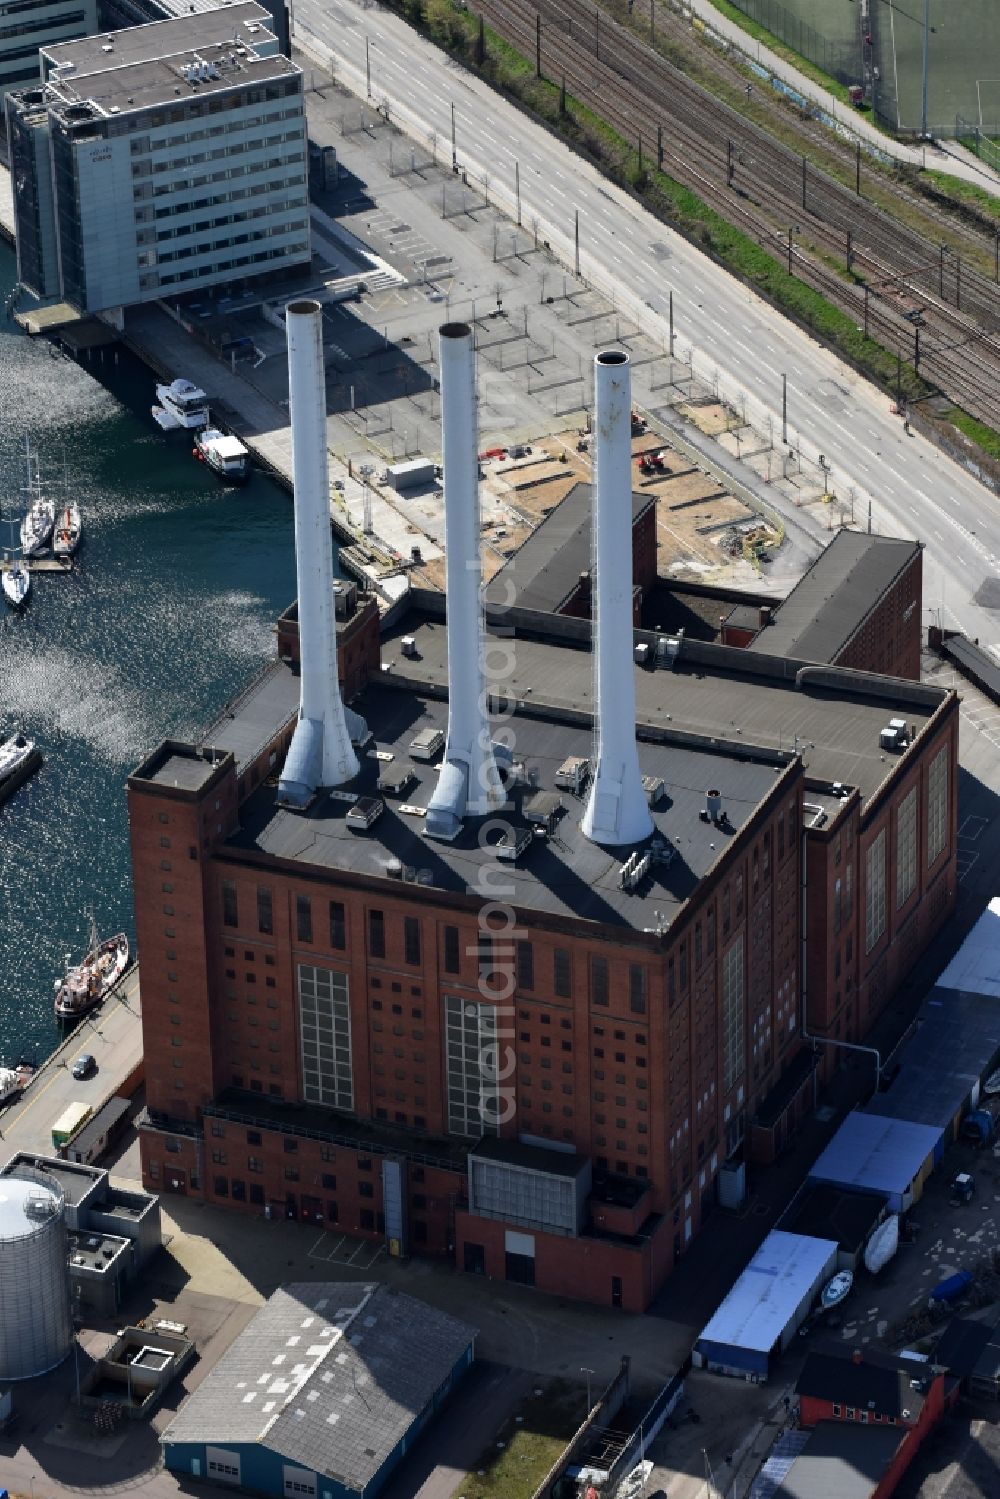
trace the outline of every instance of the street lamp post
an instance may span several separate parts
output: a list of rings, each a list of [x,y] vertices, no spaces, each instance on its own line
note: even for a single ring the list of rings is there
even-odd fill
[[[587,1377],[587,1414],[589,1415],[592,1408],[591,1399],[591,1377],[597,1372],[592,1369],[585,1366],[581,1366],[581,1370]]]
[[[455,106],[453,101],[450,106],[451,118],[451,138],[452,160],[452,167],[453,173],[457,171],[457,154]]]
[[[365,42],[366,76],[366,93],[369,100],[372,96],[371,81],[370,40],[366,35]]]
[[[783,373],[782,376],[782,443],[787,445],[787,374]]]
[[[923,44],[922,57],[922,135],[926,139],[928,132],[928,102],[929,56],[930,12],[930,0],[924,0]]]

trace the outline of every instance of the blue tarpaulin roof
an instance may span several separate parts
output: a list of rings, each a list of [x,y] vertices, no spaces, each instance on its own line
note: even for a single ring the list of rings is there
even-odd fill
[[[934,1126],[853,1111],[846,1119],[810,1171],[811,1180],[881,1192],[890,1198],[904,1193],[933,1154],[941,1132]]]
[[[838,1246],[836,1241],[792,1234],[777,1230],[770,1233],[701,1333],[698,1342],[770,1352],[803,1302],[833,1269]]]

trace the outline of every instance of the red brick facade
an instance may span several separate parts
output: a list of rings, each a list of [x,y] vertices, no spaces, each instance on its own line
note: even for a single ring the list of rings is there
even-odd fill
[[[920,678],[922,615],[922,550],[916,548],[911,560],[866,616],[854,635],[838,653],[832,664],[915,680]]]
[[[492,1275],[499,1226],[460,1215],[467,1202],[464,1146],[448,1133],[444,995],[480,1000],[477,906],[468,898],[442,904],[441,893],[278,864],[214,842],[230,831],[235,814],[233,761],[226,759],[201,795],[133,776],[130,810],[143,975],[148,1107],[153,1124],[142,1133],[144,1177],[151,1185],[379,1236],[385,1233],[379,1171],[389,1132],[393,1154],[406,1158],[412,1248],[462,1257],[466,1242],[482,1244]],[[791,764],[748,825],[733,837],[669,938],[522,913],[525,935],[511,1006],[517,1114],[503,1133],[549,1139],[591,1158],[599,1177],[626,1178],[638,1185],[642,1220],[615,1205],[596,1183],[589,1206],[590,1231],[545,1251],[546,1234],[538,1234],[538,1283],[558,1277],[604,1303],[644,1306],[713,1203],[719,1164],[746,1134],[747,1120],[797,1049],[801,765]],[[353,1109],[347,1122],[330,1115],[328,1138],[318,1140],[264,1115],[304,1100],[297,974],[300,963],[345,974],[350,998]],[[742,982],[725,1034],[722,969],[739,951]],[[608,963],[607,1002],[592,991],[591,962],[596,957]],[[226,1090],[239,1090],[239,1108],[215,1101]],[[641,1001],[630,984],[635,970],[642,970]],[[373,952],[373,919],[384,937]]]
[[[949,699],[922,733],[922,753],[909,765],[888,754],[886,782],[863,809],[856,794],[845,802],[840,816],[820,827],[813,828],[807,841],[807,981],[807,1029],[816,1036],[853,1042],[862,1041],[909,969],[954,908],[957,895],[958,710],[956,701]],[[929,847],[933,766],[937,761],[934,796],[939,796],[940,755],[944,754],[944,813],[935,848]],[[868,869],[880,857],[884,867],[884,897],[881,910],[868,914]],[[873,847],[881,840],[882,855]]]
[[[355,601],[351,592],[344,614],[337,613],[337,644],[338,672],[345,700],[349,701],[362,691],[369,680],[378,674],[380,657],[380,638],[378,609],[374,597],[363,595]],[[300,660],[297,603],[283,613],[278,622],[278,656],[297,667]]]
[[[820,819],[799,757],[778,771],[747,823],[721,841],[715,863],[663,933],[521,909],[515,960],[485,989],[480,970],[480,899],[427,886],[272,856],[232,841],[243,802],[285,752],[289,726],[237,776],[233,759],[166,744],[129,779],[129,808],[142,988],[148,1113],[141,1130],[143,1178],[149,1188],[187,1193],[257,1215],[287,1215],[379,1241],[389,1233],[382,1172],[401,1172],[405,1251],[442,1255],[488,1277],[525,1279],[524,1255],[508,1246],[527,1230],[469,1210],[468,1153],[475,1143],[452,1125],[446,1053],[448,1001],[504,1004],[500,1027],[516,1111],[500,1128],[512,1145],[523,1137],[576,1153],[594,1172],[578,1231],[531,1230],[533,1284],[635,1311],[645,1308],[716,1202],[718,1172],[727,1159],[770,1160],[812,1102],[811,1046],[802,1035],[859,1040],[955,901],[957,699],[944,701],[909,753],[886,756],[886,781],[861,810],[856,794]],[[305,1083],[302,970],[335,976],[349,1029],[350,1095],[319,1101]],[[881,838],[884,859],[883,904],[868,895],[869,849]],[[803,994],[803,911],[807,920],[808,986]]]

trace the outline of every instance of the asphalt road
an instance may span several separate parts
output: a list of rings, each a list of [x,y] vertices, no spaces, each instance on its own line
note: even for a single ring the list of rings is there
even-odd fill
[[[388,104],[395,124],[426,143],[432,135],[445,159],[450,155],[453,105],[457,162],[473,176],[488,173],[491,198],[512,212],[517,162],[523,223],[537,219],[540,231],[566,265],[573,265],[574,214],[580,212],[581,271],[597,287],[668,343],[668,294],[673,291],[677,354],[693,351],[696,370],[719,374],[722,392],[736,401],[744,394],[750,417],[764,428],[768,416],[780,426],[782,375],[787,374],[789,437],[812,460],[825,455],[838,497],[854,491],[856,515],[866,519],[870,497],[873,529],[926,542],[924,581],[925,624],[935,617],[1000,650],[1000,612],[976,599],[984,584],[1000,578],[1000,501],[969,473],[919,436],[905,434],[886,397],[577,157],[389,12],[352,1],[294,0],[294,39],[322,65],[332,64],[337,80],[365,96],[367,41],[373,102]]]
[[[20,1101],[0,1113],[0,1159],[7,1161],[17,1150],[52,1155],[51,1126],[71,1102],[81,1101],[91,1104],[95,1111],[117,1090],[142,1059],[142,1040],[139,997],[139,970],[137,965],[127,974],[123,983],[75,1029],[39,1069]],[[95,1055],[97,1071],[81,1082],[73,1079],[70,1070],[75,1059],[85,1051]]]

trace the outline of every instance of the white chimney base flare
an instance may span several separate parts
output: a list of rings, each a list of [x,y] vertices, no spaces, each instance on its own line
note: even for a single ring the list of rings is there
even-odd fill
[[[593,779],[581,829],[592,842],[609,846],[635,845],[655,831],[639,768],[635,731],[635,695],[632,618],[633,574],[631,450],[631,397],[629,357],[624,351],[606,351],[595,357],[595,438],[593,551],[596,585],[593,592],[595,753]]]
[[[360,767],[352,742],[352,726],[360,741],[368,736],[364,721],[344,708],[338,678],[326,422],[326,394],[321,305],[312,299],[288,303],[285,317],[288,354],[290,417],[291,421],[301,686],[299,717],[279,781],[278,802],[293,807],[307,807],[319,790],[337,788],[358,774]]]
[[[450,841],[458,835],[465,817],[485,816],[506,802],[496,762],[487,708],[481,594],[479,470],[474,341],[471,328],[463,322],[442,325],[439,340],[445,518],[446,601],[449,717],[444,759],[439,780],[428,806],[425,825],[428,836]]]

